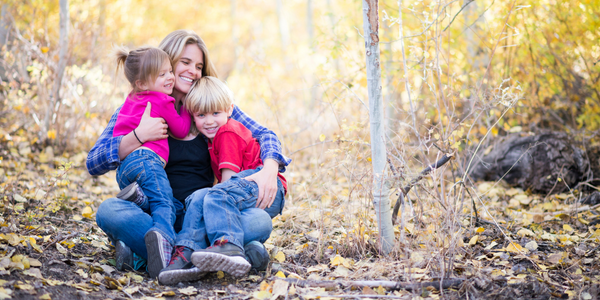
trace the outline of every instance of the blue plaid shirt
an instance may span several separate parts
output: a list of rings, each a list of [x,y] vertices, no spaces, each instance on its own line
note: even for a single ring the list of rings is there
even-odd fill
[[[120,144],[123,136],[113,137],[113,130],[121,107],[119,107],[112,116],[107,126],[100,136],[95,144],[88,154],[86,164],[89,173],[94,176],[104,174],[111,170],[115,170],[120,165],[120,161],[118,153]],[[259,141],[261,148],[261,157],[263,161],[266,159],[274,159],[280,164],[280,172],[285,172],[285,167],[292,161],[282,154],[281,144],[275,133],[256,122],[242,111],[235,105],[231,118],[241,123],[252,132],[254,138]]]

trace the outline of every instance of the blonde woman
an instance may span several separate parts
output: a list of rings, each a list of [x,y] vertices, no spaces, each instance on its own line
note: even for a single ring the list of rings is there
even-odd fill
[[[143,143],[168,138],[170,152],[169,161],[165,169],[173,191],[173,203],[176,209],[175,231],[178,232],[183,222],[184,210],[184,203],[193,195],[197,197],[206,192],[208,187],[212,186],[214,176],[210,164],[210,157],[205,139],[196,133],[191,133],[181,140],[167,136],[167,126],[163,119],[150,117],[147,109],[134,133],[113,137],[114,126],[121,107],[117,108],[109,123],[88,155],[86,163],[90,175],[100,175],[117,168],[125,157]],[[272,228],[270,216],[263,209],[270,207],[276,197],[278,188],[278,175],[292,161],[281,153],[281,145],[275,134],[252,119],[235,106],[231,117],[245,126],[259,142],[261,147],[261,156],[264,166],[262,170],[244,179],[256,182],[259,188],[257,207],[243,210],[241,221],[245,230],[244,241],[246,254],[254,268],[262,269],[268,262],[268,254],[261,243],[268,239]],[[117,269],[127,268],[140,269],[146,260],[150,262],[147,266],[158,266],[147,269],[151,277],[156,277],[162,268],[166,267],[171,257],[172,243],[162,237],[157,244],[147,246],[144,241],[144,236],[152,226],[152,218],[148,211],[143,210],[136,202],[111,197],[101,204],[96,215],[97,224],[115,244]],[[180,107],[194,82],[203,76],[218,76],[204,42],[194,31],[178,30],[169,34],[158,46],[169,55],[173,66],[175,81],[171,97],[175,98],[176,107]],[[186,269],[188,279],[201,276],[195,267]],[[206,243],[191,245],[196,250],[206,248]]]

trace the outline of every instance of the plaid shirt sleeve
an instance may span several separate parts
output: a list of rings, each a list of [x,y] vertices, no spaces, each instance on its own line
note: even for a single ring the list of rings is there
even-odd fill
[[[265,159],[273,159],[279,163],[279,170],[281,173],[285,172],[285,167],[291,163],[291,159],[284,156],[282,152],[281,144],[275,133],[258,123],[243,112],[239,107],[234,105],[234,109],[231,118],[239,122],[251,131],[254,138],[258,140],[261,150],[261,158],[264,162]]]
[[[86,164],[89,174],[93,176],[102,175],[109,171],[114,170],[120,165],[119,148],[123,136],[113,137],[113,132],[119,112],[121,108],[120,106],[112,116],[107,126],[100,136],[95,144],[88,154]]]

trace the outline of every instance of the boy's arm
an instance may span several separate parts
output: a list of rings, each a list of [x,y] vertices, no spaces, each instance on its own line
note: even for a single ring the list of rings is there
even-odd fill
[[[220,170],[221,172],[222,179],[221,182],[224,182],[230,179],[232,176],[236,174],[236,172],[228,168],[224,168]]]

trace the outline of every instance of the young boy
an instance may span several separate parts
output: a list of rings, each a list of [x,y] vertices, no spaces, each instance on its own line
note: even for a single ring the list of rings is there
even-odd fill
[[[184,101],[186,108],[194,118],[195,128],[207,138],[211,161],[211,165],[219,183],[207,191],[197,191],[187,205],[188,209],[182,230],[178,235],[176,245],[176,252],[173,256],[171,265],[161,272],[158,281],[166,285],[181,281],[190,280],[200,273],[222,271],[235,276],[243,276],[252,267],[245,257],[244,246],[246,241],[240,219],[242,211],[256,206],[258,195],[258,187],[256,183],[242,179],[261,170],[263,164],[260,158],[260,145],[252,136],[251,132],[237,121],[230,119],[233,108],[233,95],[227,86],[215,77],[205,76],[198,80]],[[282,211],[287,186],[285,178],[278,173],[277,192],[272,205],[264,210],[273,218]],[[202,250],[197,250],[191,254],[191,261],[197,268],[189,269],[190,248],[200,249],[205,239],[212,246]],[[187,216],[196,210],[196,217]]]

